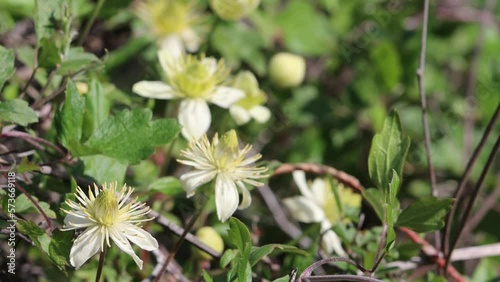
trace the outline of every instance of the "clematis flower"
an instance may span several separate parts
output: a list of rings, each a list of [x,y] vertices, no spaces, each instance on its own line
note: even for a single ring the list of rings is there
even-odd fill
[[[271,115],[270,111],[267,107],[263,106],[267,99],[266,94],[259,88],[258,81],[252,73],[248,71],[242,71],[237,74],[232,83],[231,86],[240,89],[245,92],[245,97],[241,99],[231,106],[229,110],[232,117],[238,125],[242,125],[248,123],[252,117],[254,119],[259,123],[264,123],[268,121]]]
[[[322,235],[321,248],[328,254],[335,253],[340,256],[346,257],[347,255],[342,247],[340,239],[335,232],[331,229],[336,222],[340,219],[339,210],[336,199],[329,182],[321,178],[317,178],[309,185],[306,180],[306,176],[304,171],[293,171],[293,177],[295,182],[301,192],[302,196],[298,196],[287,198],[283,200],[284,205],[290,210],[292,216],[297,220],[306,223],[320,223]],[[345,195],[349,197],[345,203],[340,199],[343,204],[354,205],[360,205],[361,199],[358,194],[356,198],[349,192],[342,192],[339,197]]]
[[[218,218],[223,222],[227,220],[236,210],[237,208],[242,209],[247,208],[251,203],[251,198],[250,193],[244,183],[254,186],[261,186],[264,184],[256,180],[268,177],[263,173],[268,169],[264,167],[257,167],[250,165],[262,157],[259,154],[246,158],[253,146],[247,145],[242,149],[239,148],[238,139],[235,131],[231,130],[226,133],[219,139],[217,133],[213,138],[211,144],[206,135],[198,141],[191,143],[188,149],[181,152],[182,159],[177,162],[193,167],[193,170],[182,175],[180,179],[184,189],[189,197],[193,196],[197,188],[211,181],[215,181],[215,201]],[[239,193],[242,193],[242,200],[239,204]]]
[[[210,3],[213,10],[220,18],[227,20],[235,21],[247,16],[256,9],[259,4],[260,4],[260,0],[211,0]]]
[[[199,59],[191,55],[184,55],[176,59],[172,58],[167,50],[159,50],[159,59],[162,67],[165,71],[168,83],[157,81],[142,81],[133,85],[133,91],[138,94],[144,97],[159,99],[181,99],[178,116],[179,123],[183,126],[182,133],[185,138],[197,140],[208,131],[211,123],[211,114],[207,103],[212,103],[224,108],[228,108],[233,104],[244,96],[244,93],[238,89],[221,85],[229,73],[222,60],[218,61],[211,57],[207,58],[202,55]]]
[[[63,230],[68,230],[86,228],[83,232],[74,242],[70,252],[70,263],[77,269],[81,267],[85,262],[99,251],[104,252],[105,243],[110,248],[110,239],[124,252],[132,257],[140,269],[142,269],[143,262],[134,252],[129,241],[148,251],[152,251],[158,249],[158,242],[147,232],[140,228],[140,223],[151,220],[151,218],[143,218],[149,211],[149,207],[135,200],[126,203],[133,191],[133,189],[124,185],[117,195],[117,183],[115,182],[108,186],[104,183],[101,192],[94,183],[94,191],[89,187],[87,196],[79,186],[75,194],[78,202],[67,200],[66,203],[73,209],[69,211],[64,210],[67,214],[64,220]]]
[[[195,7],[195,2],[190,0],[147,0],[138,4],[137,15],[152,29],[153,33],[158,39],[160,47],[167,50],[175,57],[179,57],[187,50],[190,52],[196,52],[200,45],[201,39],[194,27],[199,26],[202,16]]]

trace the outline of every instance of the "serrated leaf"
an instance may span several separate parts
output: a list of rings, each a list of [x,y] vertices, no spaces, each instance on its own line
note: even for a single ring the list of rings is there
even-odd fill
[[[397,226],[407,227],[417,232],[428,232],[441,229],[444,225],[444,218],[450,209],[454,199],[441,199],[434,197],[420,198],[414,202],[400,214],[397,222]]]
[[[23,234],[27,235],[33,242],[36,246],[48,254],[48,251],[50,242],[50,238],[43,229],[38,226],[37,224],[32,221],[17,220],[17,229]]]
[[[40,170],[40,167],[36,164],[32,162],[29,161],[27,157],[23,157],[21,160],[21,161],[17,167],[16,165],[16,171],[17,173],[21,173]]]
[[[384,209],[383,207],[384,203],[384,199],[381,191],[377,189],[373,188],[369,188],[362,192],[362,196],[368,201],[374,210],[381,221],[383,222],[385,221],[384,214]]]
[[[61,58],[59,50],[54,41],[44,37],[40,40],[38,56],[38,63],[39,67],[51,70],[61,63]]]
[[[408,137],[403,137],[401,123],[397,111],[392,111],[390,115],[385,119],[382,131],[376,134],[375,135],[372,141],[368,162],[369,173],[370,177],[375,184],[377,188],[381,190],[386,196],[389,192],[389,183],[392,178],[392,170],[396,171],[400,180],[401,178],[403,165],[409,148],[410,142]]]
[[[24,194],[20,194],[16,199],[16,213],[26,213],[31,212],[36,213],[40,213],[40,212],[35,206],[31,200]],[[50,205],[48,203],[41,201],[39,201],[37,197],[33,196],[31,196],[38,204],[48,217],[53,219],[57,218],[55,212],[50,209]]]
[[[236,281],[244,281],[251,282],[252,280],[252,275],[251,266],[249,261],[249,257],[251,248],[251,242],[246,242],[244,246],[244,251],[243,249],[242,255],[236,258],[237,263],[235,267],[236,269],[237,267],[237,276],[238,280]]]
[[[164,119],[152,121],[152,114],[150,110],[146,109],[136,109],[131,111],[125,110],[112,117],[105,120],[89,139],[86,144],[90,147],[103,154],[117,159],[121,161],[133,164],[147,158],[154,152],[154,147],[171,142],[176,137],[180,130],[179,124],[173,119]]]
[[[84,156],[80,158],[84,164],[84,174],[91,177],[97,181],[95,182],[102,183],[106,182],[108,183],[117,181],[120,186],[124,181],[127,168],[127,164],[119,161],[113,158],[102,155],[93,155],[91,156]]]
[[[94,54],[83,51],[85,50],[81,47],[74,47],[69,49],[68,53],[65,55],[59,68],[57,71],[57,74],[62,75],[69,75],[81,70],[85,68],[89,68],[93,66],[98,66],[103,63]]]
[[[97,79],[92,79],[89,86],[89,90],[85,97],[85,112],[84,116],[83,125],[82,140],[84,141],[88,139],[96,128],[98,128],[103,121],[108,117],[110,108],[110,103],[105,99],[104,95],[104,91],[102,86]]]
[[[34,19],[37,42],[37,46],[41,42],[42,38],[51,38],[56,31],[54,26],[54,22],[62,18],[62,12],[63,0],[35,0],[35,15]]]
[[[239,220],[233,217],[232,216],[229,220],[229,224],[230,230],[229,228],[228,233],[230,244],[237,248],[238,250],[243,251],[245,247],[246,243],[251,242],[250,232],[249,231],[245,224],[244,224]]]
[[[7,49],[1,46],[0,47],[0,90],[1,90],[4,84],[11,76],[14,72],[15,70],[14,65],[15,61],[14,50],[10,49]]]
[[[259,247],[252,247],[249,258],[250,265],[253,267],[254,265],[264,257],[270,254],[275,250],[288,253],[293,253],[307,256],[310,254],[294,246],[285,245],[281,244],[269,244]]]
[[[230,264],[239,253],[239,250],[233,249],[227,249],[222,256],[219,264],[221,268],[223,268]]]
[[[153,190],[158,191],[165,195],[169,196],[173,196],[181,193],[184,191],[180,182],[177,178],[173,177],[163,177],[156,180],[148,186],[148,190]]]
[[[49,257],[52,261],[58,268],[64,272],[66,272],[65,270],[66,266],[70,266],[69,258],[70,252],[72,246],[72,242],[74,235],[74,231],[64,232],[57,229],[52,232],[52,238],[50,242],[48,250]]]
[[[0,102],[0,121],[4,121],[13,123],[25,126],[29,124],[38,122],[38,118],[36,114],[29,106],[27,102],[19,99],[14,99],[16,100],[12,100],[4,102]]]

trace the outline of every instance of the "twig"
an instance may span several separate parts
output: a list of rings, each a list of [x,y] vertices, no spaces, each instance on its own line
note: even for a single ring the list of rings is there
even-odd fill
[[[500,195],[500,187],[497,187],[490,195],[489,194],[483,202],[482,200],[481,206],[480,206],[475,214],[471,216],[470,220],[468,220],[465,224],[463,232],[464,236],[467,237],[467,234],[473,231],[476,227],[481,221],[488,212],[496,205],[497,205],[498,198]]]
[[[469,73],[465,98],[466,106],[467,106],[464,121],[464,159],[468,159],[473,145],[473,132],[475,107],[474,106],[475,92],[477,77],[477,71],[478,63],[481,53],[483,49],[485,38],[485,32],[487,25],[486,20],[480,19],[479,35],[476,41],[476,45],[473,52]],[[497,1],[487,0],[486,4],[482,12],[485,13],[489,11],[493,11]]]
[[[155,257],[156,257],[157,263],[151,274],[148,278],[142,280],[142,282],[149,282],[151,281],[159,274],[166,259],[166,256],[158,249],[153,251],[152,252]],[[168,266],[167,270],[180,282],[189,282],[190,280],[185,277],[182,273],[182,271],[180,267],[174,259]],[[168,255],[169,253],[164,248],[163,251],[164,252]]]
[[[384,249],[386,242],[387,238],[388,226],[387,222],[383,222],[383,228],[380,241],[376,252],[375,258],[375,262],[370,270],[371,275],[373,275],[375,271],[385,255],[385,251]],[[387,213],[387,209],[385,207],[384,209],[384,213]],[[387,215],[385,215],[384,218],[387,218]]]
[[[23,139],[32,144],[34,144],[33,143],[29,141],[34,141],[40,143],[41,143],[53,149],[58,153],[63,156],[67,155],[59,148],[59,147],[44,139],[37,136],[33,136],[27,133],[18,131],[9,131],[0,134],[2,136],[13,137],[17,137]],[[37,146],[36,147],[40,149],[40,148],[41,147]],[[43,150],[43,146],[41,149]]]
[[[496,256],[500,256],[500,243],[495,243],[493,244],[485,245],[469,247],[457,249],[454,251],[451,257],[451,261],[458,261],[478,259],[486,257]]]
[[[329,166],[319,164],[307,163],[303,163],[293,164],[285,163],[274,170],[273,176],[291,173],[296,170],[304,170],[302,171],[318,174],[328,174],[340,182],[352,188],[358,192],[362,192],[364,189],[357,178],[346,173]]]
[[[339,257],[335,257],[333,258],[328,258],[320,260],[316,262],[315,262],[306,268],[299,277],[298,281],[302,281],[302,279],[309,277],[315,269],[325,264],[340,262],[345,262],[355,266],[361,271],[364,273],[369,273],[369,271],[362,266],[360,265],[356,262],[347,258]],[[369,278],[373,280],[355,280],[358,281],[380,281],[372,278]],[[364,278],[368,278],[370,277],[366,277]]]
[[[457,243],[460,238],[461,234],[468,219],[472,210],[472,208],[477,197],[479,191],[490,168],[493,163],[497,153],[500,146],[500,135],[499,135],[488,157],[488,159],[474,188],[467,204],[464,212],[462,216],[459,224],[459,228],[457,232],[457,235],[453,241],[451,242],[449,251],[446,256],[445,266],[448,266],[450,258],[452,254],[453,250]]]
[[[99,0],[97,3],[95,8],[90,18],[87,22],[85,26],[84,30],[81,35],[77,44],[78,45],[80,46],[81,45],[85,42],[85,40],[89,33],[91,28],[105,1],[106,0]]]
[[[16,182],[15,181],[16,188],[22,193],[33,203],[36,208],[44,218],[47,223],[49,230],[49,235],[51,234],[52,228],[52,224],[50,219],[49,218],[40,206],[37,201],[35,201],[33,197],[23,188]]]
[[[493,131],[496,122],[500,116],[500,103],[499,103],[486,128],[484,131],[480,141],[469,160],[464,171],[460,180],[456,191],[454,195],[455,200],[448,214],[446,219],[444,228],[444,232],[441,245],[442,253],[446,255],[449,251],[449,242],[451,234],[451,229],[455,212],[458,206],[460,200],[465,190],[466,184],[468,180],[473,167],[486,143],[489,136]]]
[[[35,77],[35,75],[39,68],[36,65],[36,58],[38,54],[38,47],[35,51],[35,66],[30,77],[29,78],[25,86],[21,92],[19,98],[22,99],[26,93],[33,80]]]
[[[302,279],[301,281],[306,282],[314,282],[345,281],[350,281],[371,282],[382,282],[382,280],[380,280],[373,278],[364,276],[354,275],[320,275],[316,276],[312,276],[303,278]]]
[[[415,243],[420,244],[423,252],[435,263],[442,269],[445,269],[445,260],[438,256],[438,250],[428,242],[424,239],[420,237],[417,233],[409,229],[403,227],[399,227],[399,230],[403,232],[409,238]],[[454,281],[459,282],[465,282],[465,281],[460,274],[453,266],[449,266],[446,270],[446,272]]]

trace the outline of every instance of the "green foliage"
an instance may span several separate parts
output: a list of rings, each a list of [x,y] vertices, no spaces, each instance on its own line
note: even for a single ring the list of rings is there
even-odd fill
[[[42,44],[42,38],[48,39],[55,35],[57,22],[62,19],[63,7],[64,0],[35,0],[35,28],[37,41],[37,45]]]
[[[441,229],[444,225],[444,218],[448,212],[454,200],[452,199],[441,199],[433,197],[429,197],[425,198],[421,198],[410,204],[410,206],[404,210],[398,218],[397,225],[409,228],[417,232],[428,232]]]
[[[177,178],[173,177],[161,177],[163,178],[159,178],[154,181],[148,186],[148,190],[158,191],[167,196],[173,196],[181,193],[184,191],[180,182]]]
[[[1,90],[4,84],[11,76],[14,72],[14,50],[10,49],[7,49],[1,46],[0,47],[0,90]]]
[[[99,67],[102,63],[94,54],[86,52],[80,47],[72,47],[65,56],[58,70],[57,69],[57,74],[62,75],[68,75],[73,74],[79,71],[93,67]]]
[[[99,97],[98,84],[91,85],[91,92],[87,98],[93,101],[85,104],[85,98],[80,96],[74,84],[70,81],[66,95],[66,101],[58,116],[57,122],[61,142],[76,156],[84,156],[101,154],[115,159],[120,162],[133,164],[145,159],[153,153],[154,147],[171,142],[176,137],[180,130],[178,123],[172,119],[162,119],[151,121],[152,115],[151,111],[146,109],[125,110],[114,116],[105,118],[107,110],[102,99],[91,98]],[[88,140],[82,135],[87,132]]]
[[[38,118],[35,112],[29,107],[28,103],[24,101],[19,99],[14,99],[16,100],[12,100],[5,102],[0,102],[0,121],[4,121],[13,123],[25,126],[31,123],[34,123],[38,121]]]

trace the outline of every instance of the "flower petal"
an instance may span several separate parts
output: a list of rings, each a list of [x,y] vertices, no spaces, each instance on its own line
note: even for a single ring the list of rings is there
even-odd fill
[[[287,198],[283,200],[284,205],[290,210],[290,212],[294,219],[306,223],[319,222],[325,219],[325,215],[323,210],[312,200],[302,196],[297,196],[295,197]]]
[[[168,68],[167,66],[171,60],[174,60],[180,57],[184,54],[184,45],[180,36],[176,35],[172,35],[163,38],[160,43],[160,50],[158,54],[160,63],[165,72]]]
[[[237,184],[240,189],[242,195],[242,199],[240,204],[238,207],[238,209],[244,209],[249,207],[251,203],[251,195],[247,188],[245,186],[241,181],[238,181]]]
[[[217,68],[217,61],[216,59],[212,57],[207,57],[209,58],[203,58],[202,63],[208,70],[209,74],[212,75],[216,72]]]
[[[121,250],[130,255],[141,270],[142,270],[143,262],[140,258],[136,255],[127,239],[124,234],[121,234],[125,231],[120,228],[115,227],[113,228],[109,228],[109,235],[113,241]]]
[[[78,269],[89,259],[97,253],[101,247],[101,240],[102,233],[96,228],[92,228],[84,231],[74,242],[70,252],[70,261],[71,265]],[[91,232],[93,234],[87,234]]]
[[[182,134],[185,138],[189,140],[193,139],[197,140],[203,136],[208,130],[210,126],[211,122],[211,115],[210,110],[207,104],[204,100],[198,99],[186,99],[181,102],[179,109],[179,113],[178,118],[179,122],[183,127]]]
[[[307,183],[305,171],[297,170],[293,172],[293,178],[296,184],[304,197],[305,197],[312,200],[314,199],[314,196]]]
[[[271,111],[266,107],[259,105],[258,105],[254,107],[249,111],[251,116],[259,123],[264,123],[268,121],[270,119],[271,115]]]
[[[81,225],[89,225],[95,223],[89,219],[87,215],[80,211],[75,211],[77,212],[67,214],[67,215],[64,220],[64,228],[67,230],[79,228],[81,228]],[[79,216],[76,215],[81,215]]]
[[[313,195],[313,199],[315,200],[317,204],[323,206],[328,196],[333,196],[333,192],[331,191],[332,190],[328,191],[325,189],[330,188],[331,189],[330,185],[326,184],[324,179],[320,178],[315,178],[311,186],[311,190]]]
[[[342,246],[341,241],[337,234],[332,230],[331,229],[327,229],[326,233],[323,229],[324,234],[323,232],[321,240],[321,246],[324,251],[329,255],[333,253],[334,252],[338,255],[343,257],[347,257],[348,256]]]
[[[185,29],[180,35],[182,39],[184,42],[185,47],[188,51],[193,53],[194,52],[198,51],[200,44],[200,38],[193,29]]]
[[[213,179],[214,179],[216,175],[216,171],[194,170],[195,171],[188,172],[184,174],[180,177],[180,180],[184,190],[186,191],[187,195],[187,197],[190,197],[194,195],[194,191],[199,187],[207,183]]]
[[[170,86],[160,81],[141,81],[134,84],[132,88],[132,91],[143,97],[158,99],[171,99],[176,98],[175,94]]]
[[[219,219],[223,222],[227,220],[236,210],[238,206],[239,199],[239,195],[235,184],[233,180],[223,174],[219,174],[216,180],[215,191],[215,197],[217,213]]]
[[[230,87],[222,86],[218,86],[220,87],[217,87],[212,95],[209,99],[210,102],[217,105],[218,106],[224,108],[228,108],[233,104],[245,96],[244,92],[238,89]]]
[[[144,230],[132,224],[128,223],[122,223],[120,228],[122,228],[122,232],[126,238],[143,249],[149,251],[157,250],[159,246],[157,241],[151,234]]]
[[[249,122],[251,118],[250,113],[242,107],[235,105],[234,105],[230,107],[229,111],[231,115],[231,116],[236,123],[237,125],[241,125],[245,124]]]

